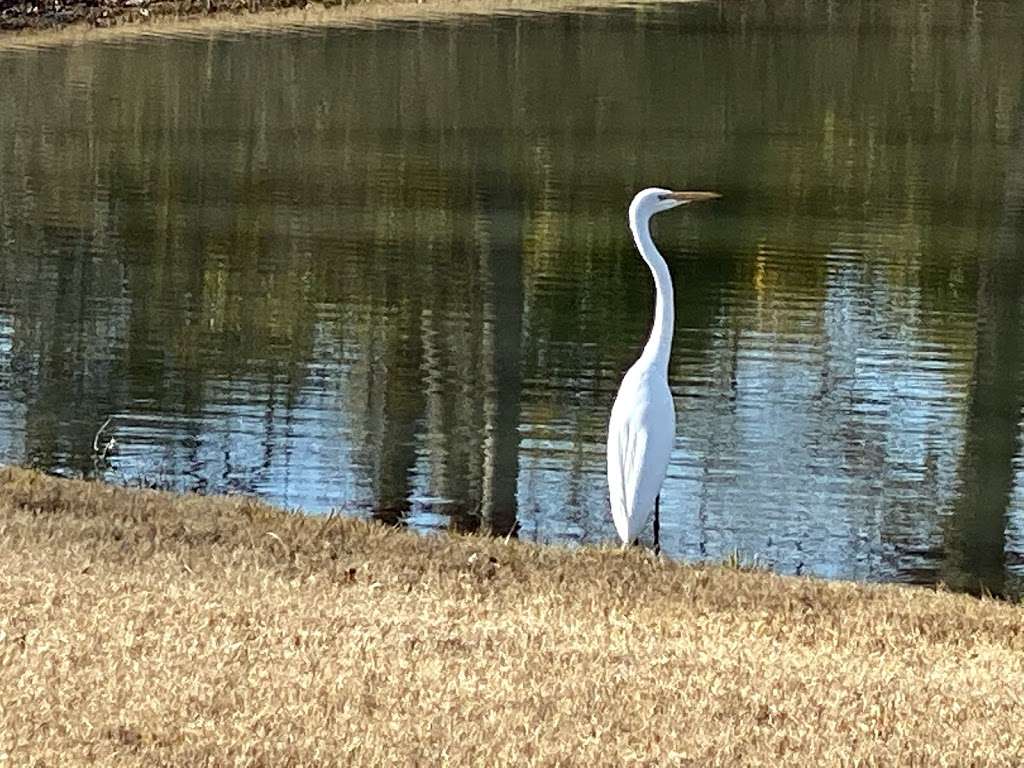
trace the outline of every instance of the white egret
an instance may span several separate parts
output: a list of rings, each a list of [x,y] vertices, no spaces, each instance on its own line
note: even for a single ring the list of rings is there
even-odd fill
[[[676,192],[660,188],[650,188],[637,193],[629,208],[629,222],[636,246],[652,272],[656,294],[653,329],[641,355],[624,376],[611,411],[607,449],[607,465],[612,517],[617,531],[624,544],[634,542],[653,511],[655,552],[660,550],[659,499],[675,437],[675,410],[668,382],[668,367],[674,323],[674,304],[672,280],[667,264],[655,246],[650,233],[650,219],[654,214],[690,203],[720,198],[717,193],[688,191]]]

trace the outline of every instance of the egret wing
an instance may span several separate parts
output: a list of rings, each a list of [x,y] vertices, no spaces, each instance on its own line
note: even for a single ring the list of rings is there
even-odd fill
[[[609,488],[613,520],[620,538],[627,543],[633,541],[646,524],[664,480],[674,440],[675,424],[673,407],[670,394],[656,403],[644,399],[630,406],[621,393],[613,407],[609,430],[607,459]]]

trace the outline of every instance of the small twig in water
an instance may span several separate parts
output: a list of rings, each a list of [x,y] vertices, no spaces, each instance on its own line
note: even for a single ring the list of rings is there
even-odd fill
[[[117,446],[116,438],[112,436],[101,446],[100,443],[101,437],[104,432],[111,424],[113,420],[113,416],[109,416],[97,431],[94,437],[93,444],[94,459],[98,464],[106,461],[109,454],[115,450]]]
[[[99,446],[99,441],[100,437],[104,431],[110,424],[112,420],[113,416],[109,416],[97,431],[94,437],[93,446],[93,451],[98,453],[100,449]]]

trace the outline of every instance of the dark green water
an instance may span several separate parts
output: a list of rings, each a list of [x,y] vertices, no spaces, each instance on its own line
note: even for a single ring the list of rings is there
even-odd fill
[[[653,184],[721,191],[722,202],[658,217],[655,232],[677,282],[677,322],[671,374],[679,415],[678,440],[663,495],[663,541],[670,554],[721,559],[734,549],[784,571],[873,580],[945,581],[956,587],[1018,594],[1024,574],[1024,368],[1024,12],[1015,4],[853,2],[681,5],[266,34],[148,38],[45,49],[0,50],[0,461],[126,482],[255,494],[314,512],[337,508],[424,528],[486,529],[530,539],[596,542],[612,540],[604,477],[604,426],[619,377],[642,347],[654,300],[648,274],[629,241],[624,211],[634,190]],[[117,448],[97,469],[93,435],[109,416]]]

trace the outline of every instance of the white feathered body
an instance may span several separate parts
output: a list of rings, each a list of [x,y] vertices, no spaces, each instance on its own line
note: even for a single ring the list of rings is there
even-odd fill
[[[710,192],[677,192],[655,187],[643,190],[634,197],[629,207],[628,220],[638,252],[650,268],[655,288],[655,308],[651,333],[640,357],[624,376],[611,411],[607,451],[608,477],[612,516],[619,536],[627,544],[635,541],[649,519],[665,478],[675,438],[675,409],[668,383],[668,371],[674,324],[674,293],[669,267],[651,239],[649,220],[655,213],[693,202],[718,198],[719,194]]]
[[[652,512],[666,474],[675,437],[675,409],[665,370],[640,359],[624,376],[611,411],[607,450],[608,478],[612,517],[619,536],[625,544],[634,541],[645,526]]]

